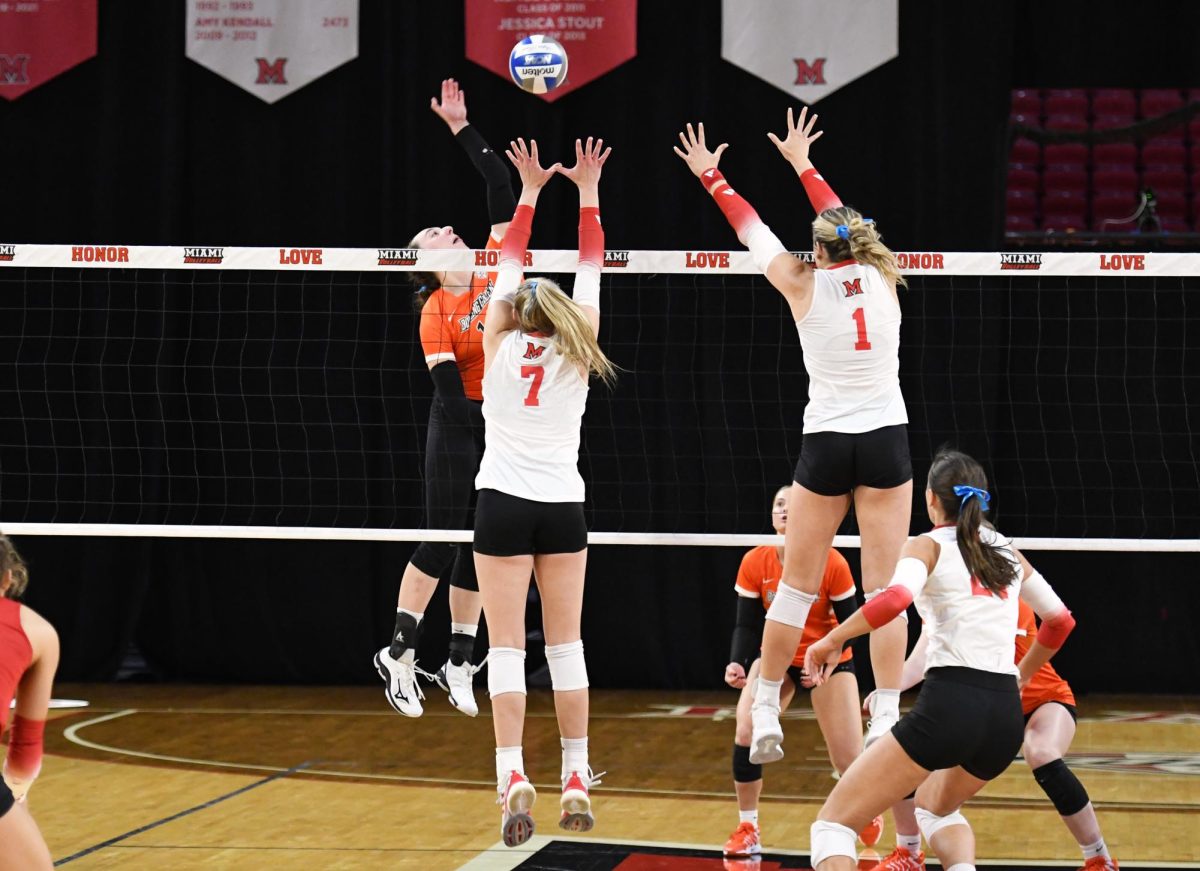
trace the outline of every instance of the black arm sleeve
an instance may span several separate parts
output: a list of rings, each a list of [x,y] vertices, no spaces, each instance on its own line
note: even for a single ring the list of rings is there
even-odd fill
[[[831,601],[832,608],[839,624],[846,622],[855,612],[859,608],[856,594],[841,600],[835,600]],[[843,644],[843,651],[852,644],[851,640]]]
[[[737,608],[729,662],[741,664],[747,671],[759,652],[765,621],[765,612],[760,599],[737,595]]]
[[[510,172],[504,160],[490,147],[473,125],[468,124],[455,137],[486,182],[489,219],[492,224],[510,221],[516,208],[516,199],[512,188]]]
[[[435,365],[430,371],[437,396],[441,401],[449,419],[455,424],[483,426],[481,405],[471,400],[466,396],[462,379],[456,363],[448,360]]]

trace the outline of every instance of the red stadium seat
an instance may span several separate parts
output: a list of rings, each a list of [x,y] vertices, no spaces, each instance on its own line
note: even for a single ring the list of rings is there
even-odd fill
[[[1019,215],[1031,217],[1036,214],[1038,205],[1038,197],[1036,192],[1027,190],[1010,190],[1006,194],[1007,213],[1011,215]]]
[[[1093,192],[1100,193],[1131,194],[1138,189],[1139,180],[1136,172],[1131,169],[1107,169],[1093,172]]]
[[[1068,131],[1082,131],[1088,129],[1088,124],[1085,115],[1056,114],[1046,116],[1045,126],[1049,129]]]
[[[1141,92],[1141,117],[1146,118],[1153,118],[1161,116],[1182,106],[1184,102],[1180,89],[1146,89]]]
[[[1134,123],[1134,116],[1131,114],[1097,114],[1092,124],[1093,129],[1103,130],[1127,127]]]
[[[1027,138],[1018,138],[1013,143],[1010,153],[1010,163],[1025,167],[1032,167],[1040,165],[1041,161],[1042,148],[1039,144]]]
[[[1086,230],[1088,226],[1084,212],[1055,212],[1045,214],[1042,223],[1043,230],[1068,231],[1081,231]]]
[[[1037,227],[1035,220],[1032,216],[1025,215],[1009,214],[1006,218],[1006,232],[1031,232],[1036,231]]]
[[[1038,173],[1028,169],[1010,168],[1008,175],[1008,190],[1016,190],[1037,191],[1040,186],[1040,179]]]
[[[1142,184],[1152,188],[1159,193],[1169,191],[1185,192],[1187,188],[1187,178],[1182,163],[1178,167],[1164,168],[1147,168],[1142,175]]]
[[[1086,118],[1090,109],[1088,97],[1085,91],[1079,90],[1069,90],[1057,91],[1051,90],[1045,98],[1044,109],[1046,115],[1068,115]]]
[[[1087,165],[1089,156],[1088,147],[1082,143],[1059,143],[1046,145],[1043,152],[1044,161],[1047,166],[1058,166],[1063,167],[1068,166],[1083,167]]]
[[[1018,89],[1012,91],[1010,114],[1039,117],[1042,113],[1042,97],[1037,89]]]
[[[1132,117],[1136,114],[1137,102],[1134,92],[1129,89],[1094,89],[1092,93],[1092,109],[1095,115],[1120,115]]]
[[[1039,129],[1042,125],[1042,120],[1040,115],[1031,115],[1015,113],[1011,113],[1009,117],[1010,122],[1014,124],[1020,124]]]
[[[1160,217],[1160,223],[1161,231],[1167,233],[1188,233],[1192,231],[1191,225],[1186,219],[1180,218],[1172,218]]]
[[[1089,185],[1088,173],[1083,169],[1073,169],[1047,168],[1042,177],[1042,186],[1045,194],[1064,192],[1087,192]]]
[[[1171,218],[1186,221],[1189,213],[1189,204],[1184,191],[1171,191],[1161,192],[1156,189],[1156,213],[1163,218]]]
[[[1092,213],[1094,223],[1097,227],[1102,219],[1123,219],[1132,215],[1138,206],[1139,199],[1135,193],[1124,194],[1098,193],[1092,199]]]
[[[1142,165],[1146,167],[1177,167],[1181,169],[1186,165],[1186,149],[1181,141],[1166,141],[1159,139],[1149,141],[1143,145],[1141,156]]]
[[[1094,146],[1092,153],[1093,165],[1098,168],[1105,167],[1131,168],[1137,163],[1138,151],[1136,145],[1130,142],[1117,142],[1113,143],[1101,143]]]
[[[1194,115],[1188,124],[1188,137],[1193,144],[1200,143],[1200,115]]]

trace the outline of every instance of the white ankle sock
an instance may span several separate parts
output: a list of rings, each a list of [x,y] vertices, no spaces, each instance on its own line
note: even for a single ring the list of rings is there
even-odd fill
[[[908,851],[911,855],[915,856],[920,852],[921,842],[921,836],[919,832],[913,835],[907,835],[897,832],[896,837],[896,841],[897,847],[902,847]]]
[[[1099,856],[1101,856],[1107,859],[1112,859],[1103,837],[1095,843],[1081,846],[1082,853],[1085,860]]]
[[[477,637],[478,624],[470,624],[451,622],[451,632],[457,634],[464,634],[473,637]]]
[[[760,676],[756,682],[754,704],[764,704],[779,710],[780,704],[780,689],[782,685],[782,679],[775,681],[768,680]]]
[[[581,738],[559,738],[562,749],[562,778],[564,782],[571,772],[579,772],[586,775],[588,771],[588,739],[586,736]]]
[[[510,771],[516,771],[524,775],[523,753],[521,745],[513,747],[496,747],[496,760],[497,780],[503,782]]]
[[[757,829],[758,825],[758,819],[759,813],[757,809],[751,810],[739,810],[739,814],[740,822],[743,823],[749,822],[754,824]]]
[[[873,717],[884,716],[889,716],[894,719],[899,719],[899,700],[900,694],[899,690],[889,689],[876,689],[871,703],[871,713]]]

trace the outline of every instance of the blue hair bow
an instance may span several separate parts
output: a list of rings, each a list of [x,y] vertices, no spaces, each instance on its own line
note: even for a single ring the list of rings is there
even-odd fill
[[[842,239],[848,241],[850,238],[850,231],[848,225],[844,224],[839,224],[836,229],[837,236]]]
[[[965,505],[966,501],[973,496],[979,500],[982,512],[989,510],[990,494],[985,490],[975,487],[967,485],[955,485],[952,490],[956,496],[962,497],[960,508]]]

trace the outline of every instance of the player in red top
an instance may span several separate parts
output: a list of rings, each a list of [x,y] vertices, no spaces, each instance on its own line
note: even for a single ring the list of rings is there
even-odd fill
[[[474,481],[483,447],[482,391],[484,322],[495,274],[484,271],[449,271],[433,273],[413,273],[416,309],[420,312],[420,338],[435,390],[430,412],[425,459],[426,524],[433,529],[469,529],[475,492]],[[396,711],[417,718],[423,713],[417,673],[434,678],[449,694],[452,705],[472,717],[479,713],[473,692],[473,651],[482,606],[470,544],[421,542],[415,550],[401,580],[392,642],[375,655],[376,669],[387,684],[386,697]],[[431,99],[431,108],[447,125],[485,180],[491,228],[487,249],[497,250],[516,206],[508,167],[467,120],[465,96],[454,79],[442,82],[441,100]],[[451,636],[447,663],[433,676],[417,668],[416,654],[424,613],[442,575],[450,569]],[[469,248],[450,225],[424,229],[411,239],[410,248]]]
[[[783,573],[783,547],[766,545],[754,548],[743,557],[736,582],[737,614],[729,663],[725,673],[725,683],[740,690],[733,755],[733,772],[741,822],[724,847],[725,857],[755,856],[761,853],[761,835],[758,823],[758,803],[762,788],[762,765],[750,763],[751,707],[754,700],[753,685],[758,678],[760,646],[766,610],[774,598]],[[857,606],[854,581],[846,559],[831,547],[816,601],[810,610],[798,649],[783,679],[781,706],[786,710],[798,687],[811,688],[812,704],[833,765],[840,775],[862,751],[862,731],[852,650],[847,646],[829,681],[815,689],[802,671],[806,647],[852,614]],[[777,490],[772,503],[772,526],[779,535],[786,533],[790,484]],[[876,843],[882,830],[882,818],[877,818],[859,835],[868,846]]]
[[[1069,685],[1048,661],[1032,675],[1021,691],[1021,703],[1026,722],[1023,756],[1035,779],[1051,800],[1079,845],[1085,860],[1084,871],[1118,871],[1118,861],[1110,855],[1087,791],[1063,760],[1076,731],[1075,698]],[[924,854],[920,849],[921,837],[915,815],[914,802],[910,797],[892,807],[897,835],[896,849],[876,867],[877,871],[924,871]],[[1031,647],[1038,631],[1035,612],[1026,602],[1020,601],[1017,633],[1015,643],[1015,662],[1019,665]],[[902,685],[907,689],[919,682],[924,671],[927,636],[923,633],[904,667]]]
[[[28,577],[25,565],[7,537],[0,534],[0,732],[4,731],[12,700],[17,699],[8,736],[8,750],[3,766],[3,780],[0,784],[0,867],[27,869],[49,869],[53,867],[49,850],[25,804],[27,793],[41,766],[43,736],[54,674],[58,665],[59,650],[58,637],[51,625],[33,610],[15,601],[27,585]]]

